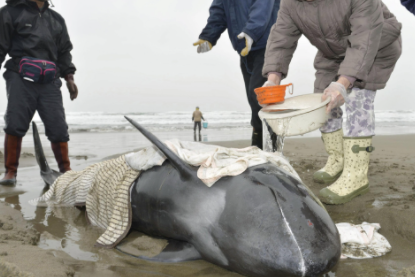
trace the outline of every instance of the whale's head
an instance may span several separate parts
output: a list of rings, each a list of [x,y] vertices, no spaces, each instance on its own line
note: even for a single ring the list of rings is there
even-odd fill
[[[193,216],[190,225],[198,226],[193,231],[191,227],[187,232],[193,236],[192,241],[203,258],[247,276],[317,276],[331,269],[339,260],[341,252],[340,238],[336,227],[324,207],[307,187],[297,178],[285,171],[272,164],[264,164],[249,168],[238,176],[221,178],[211,189],[199,184],[198,192],[207,192],[196,199],[194,195],[188,202],[193,202],[191,214],[197,214],[200,221],[195,221]],[[191,184],[191,188],[196,189],[198,181],[195,171],[186,164],[152,134],[131,119],[126,117],[138,130],[163,152],[180,175],[180,181]],[[188,217],[185,213],[180,217]]]
[[[248,276],[317,276],[331,269],[340,258],[341,246],[339,235],[336,227],[325,209],[308,188],[299,180],[287,172],[271,164],[265,164],[250,168],[239,176],[229,178],[223,186],[227,192],[225,209],[221,216],[218,227],[212,234],[226,257],[231,268],[239,267],[238,272]]]

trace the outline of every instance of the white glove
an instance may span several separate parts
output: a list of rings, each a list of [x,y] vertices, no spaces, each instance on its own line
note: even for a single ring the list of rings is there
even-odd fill
[[[344,103],[349,101],[346,89],[342,84],[336,82],[332,82],[324,91],[322,98],[322,102],[323,101],[330,97],[331,99],[327,106],[326,112],[329,113],[334,108],[342,106]]]
[[[277,84],[276,84],[272,81],[266,81],[263,85],[262,87],[266,87],[277,86]]]
[[[196,42],[192,45],[197,46],[197,53],[205,53],[211,50],[213,46],[212,45],[209,41],[203,40],[200,39],[200,40]]]
[[[241,56],[247,56],[249,53],[252,47],[253,42],[254,42],[252,38],[248,35],[246,33],[242,32],[237,36],[239,40],[245,38],[246,43],[246,47],[241,51]]]

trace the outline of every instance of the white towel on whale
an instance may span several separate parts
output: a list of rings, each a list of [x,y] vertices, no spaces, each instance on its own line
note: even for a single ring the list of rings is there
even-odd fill
[[[301,179],[285,157],[280,152],[272,153],[265,152],[254,146],[241,149],[233,148],[229,148],[213,145],[208,145],[200,143],[175,140],[170,140],[163,142],[186,163],[193,166],[199,166],[197,175],[209,188],[221,178],[225,176],[236,176],[244,172],[247,168],[269,162],[290,173],[295,177]],[[126,161],[134,170],[145,170],[162,163],[167,158],[155,146],[151,146],[135,153],[126,154]]]
[[[97,241],[97,246],[109,248],[115,247],[127,234],[131,225],[131,216],[130,189],[133,182],[139,175],[141,171],[147,170],[153,167],[162,165],[166,158],[162,152],[154,146],[150,146],[135,153],[124,155],[118,158],[94,164],[81,171],[70,171],[59,177],[45,194],[37,199],[29,202],[34,205],[86,206],[87,216],[92,224],[106,230]],[[200,166],[198,170],[197,175],[206,185],[210,187],[223,176],[235,176],[241,174],[249,167],[270,162],[289,172],[295,177],[299,179],[298,175],[288,162],[281,154],[264,152],[256,147],[249,147],[242,149],[236,149],[191,142],[182,142],[175,139],[164,143],[179,156],[184,162],[194,166]]]

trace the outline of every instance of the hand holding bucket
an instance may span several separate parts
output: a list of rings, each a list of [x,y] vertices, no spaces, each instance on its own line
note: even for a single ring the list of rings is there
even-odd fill
[[[291,86],[291,92],[289,92],[292,96],[293,92],[293,84],[291,83],[289,84],[283,85],[271,86],[261,87],[254,90],[257,96],[257,100],[261,106],[270,104],[281,103],[285,101],[285,99],[287,87]]]

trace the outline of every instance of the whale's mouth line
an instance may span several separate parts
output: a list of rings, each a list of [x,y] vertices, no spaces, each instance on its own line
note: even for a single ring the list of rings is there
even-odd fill
[[[302,274],[302,277],[303,277],[306,275],[306,271],[304,258],[300,247],[288,222],[282,209],[277,196],[273,189],[269,187],[268,187],[273,195],[276,201],[278,207],[286,225],[286,227],[290,234],[298,249],[301,259],[300,270]]]

